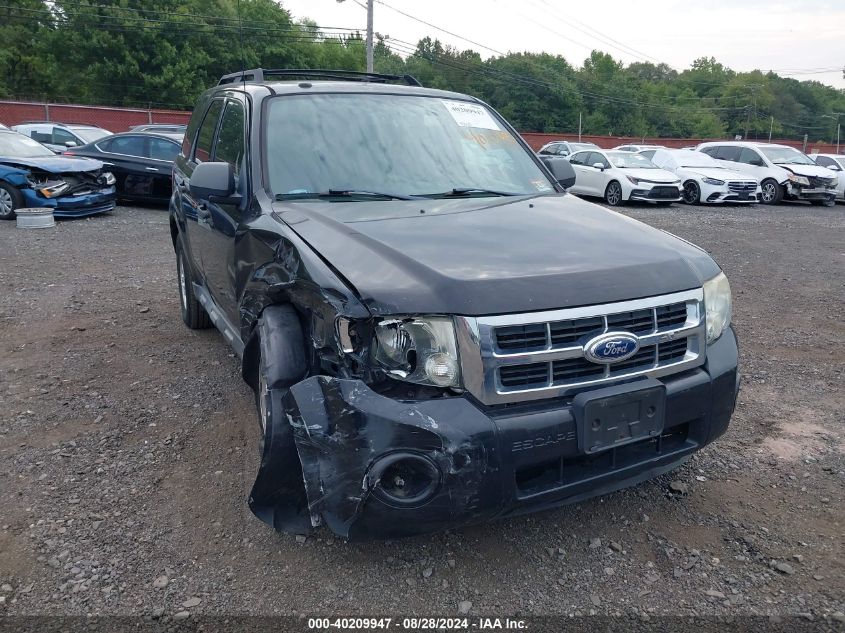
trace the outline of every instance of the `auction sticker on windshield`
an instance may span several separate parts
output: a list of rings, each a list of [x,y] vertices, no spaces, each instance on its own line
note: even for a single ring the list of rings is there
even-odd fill
[[[459,126],[493,130],[500,130],[502,129],[491,115],[487,109],[479,105],[461,101],[449,100],[440,100],[450,113]]]

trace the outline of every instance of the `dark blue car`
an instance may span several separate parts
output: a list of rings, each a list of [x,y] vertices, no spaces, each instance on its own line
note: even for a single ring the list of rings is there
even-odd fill
[[[116,206],[115,177],[109,172],[103,171],[103,162],[93,159],[58,156],[36,141],[16,132],[0,130],[0,219],[14,219],[16,209],[31,207],[52,208],[56,217],[80,217],[110,211]]]

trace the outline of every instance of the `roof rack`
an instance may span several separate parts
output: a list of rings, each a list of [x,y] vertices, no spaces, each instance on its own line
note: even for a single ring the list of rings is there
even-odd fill
[[[401,81],[411,86],[419,86],[423,85],[412,75],[399,75],[372,73],[342,70],[306,69],[259,69],[245,70],[225,75],[219,80],[218,85],[232,84],[242,82],[251,82],[260,83],[266,81],[271,77],[311,79],[330,79],[346,81],[353,81],[383,83]]]

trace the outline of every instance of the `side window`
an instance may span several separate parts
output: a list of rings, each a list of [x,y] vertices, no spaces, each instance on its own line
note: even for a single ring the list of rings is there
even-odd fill
[[[585,164],[592,166],[598,163],[602,164],[605,168],[610,166],[604,156],[597,152],[590,152],[586,154]]]
[[[717,152],[718,147],[705,147],[707,148],[702,148],[700,151],[712,157],[715,157]]]
[[[54,127],[52,133],[52,144],[64,145],[67,142],[73,142],[79,144],[84,144],[76,136],[69,132],[60,128]]]
[[[122,136],[113,138],[110,142],[107,151],[111,153],[140,157],[145,157],[145,152],[144,143],[145,137],[134,135]]]
[[[149,142],[149,158],[166,161],[174,161],[179,152],[180,148],[175,142],[155,137],[150,137]]]
[[[544,155],[551,155],[555,153],[555,147],[554,145],[550,145],[545,147],[544,147],[540,150],[539,154]]]
[[[579,152],[572,155],[569,161],[572,164],[580,165],[584,165],[590,153],[588,152]]]
[[[218,138],[215,148],[215,160],[228,163],[234,166],[235,175],[239,174],[244,154],[244,140],[245,118],[243,105],[239,102],[234,100],[229,100],[226,104],[218,134]]]
[[[33,129],[29,135],[35,140],[41,143],[52,143],[52,134],[49,132],[43,132]]]
[[[194,160],[197,162],[206,162],[210,160],[212,153],[214,134],[222,107],[222,100],[215,100],[210,106],[201,126],[198,133],[196,144],[194,151]]]
[[[828,157],[822,156],[816,156],[815,161],[817,165],[825,167],[836,166],[834,161]]]
[[[738,162],[740,153],[740,148],[735,146],[719,146],[715,156],[716,159]]]
[[[738,162],[744,163],[750,165],[761,166],[765,164],[763,160],[758,153],[751,149],[747,148],[742,148],[739,157]]]

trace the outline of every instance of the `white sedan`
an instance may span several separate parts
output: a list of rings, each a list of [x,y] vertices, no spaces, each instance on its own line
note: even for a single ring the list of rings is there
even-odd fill
[[[837,154],[812,154],[810,156],[816,164],[836,172],[838,178],[837,185],[836,200],[845,201],[845,155]]]
[[[682,180],[684,202],[689,204],[730,202],[751,203],[757,202],[762,192],[758,181],[752,176],[728,169],[708,155],[701,152],[678,149],[664,149],[655,151],[649,158],[656,165],[675,174]]]
[[[570,162],[576,173],[576,183],[567,190],[576,194],[602,197],[610,206],[617,206],[626,201],[633,200],[667,203],[682,200],[681,180],[674,174],[659,168],[647,159],[632,152],[609,150],[593,150],[574,153],[570,157]]]

